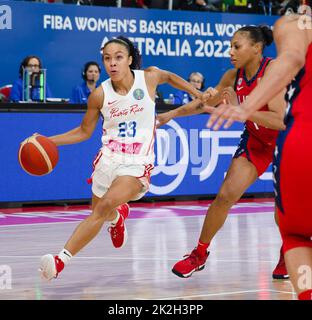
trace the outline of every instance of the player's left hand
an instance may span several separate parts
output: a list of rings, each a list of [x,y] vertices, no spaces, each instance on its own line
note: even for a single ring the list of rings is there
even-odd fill
[[[239,104],[238,102],[237,95],[235,91],[232,87],[227,87],[222,90],[222,94],[221,94],[224,101],[225,99],[226,103],[234,105],[238,105]]]
[[[224,128],[227,129],[232,125],[234,121],[245,122],[249,116],[246,110],[240,106],[238,106],[230,104],[222,103],[212,112],[209,121],[207,122],[207,126],[208,128],[212,128],[213,126],[213,130],[217,130],[223,125]]]

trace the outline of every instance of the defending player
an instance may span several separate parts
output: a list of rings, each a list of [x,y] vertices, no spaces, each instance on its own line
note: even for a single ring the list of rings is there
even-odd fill
[[[173,273],[181,277],[189,277],[196,271],[202,270],[209,254],[207,250],[212,239],[225,222],[230,209],[241,197],[248,187],[256,181],[266,170],[272,161],[278,130],[284,129],[283,118],[285,107],[284,94],[282,90],[277,97],[273,99],[258,112],[252,115],[247,121],[238,147],[222,185],[215,199],[208,210],[197,246],[186,258],[176,263],[172,269]],[[238,30],[234,35],[231,41],[231,61],[235,68],[227,71],[215,89],[209,89],[209,97],[206,103],[212,106],[218,105],[224,97],[236,104],[242,103],[257,85],[272,63],[272,59],[263,56],[263,49],[272,43],[273,37],[271,29],[266,26],[246,26]],[[198,100],[157,117],[161,125],[175,117],[203,113],[202,102]],[[273,278],[282,279],[288,278],[282,251],[280,249],[280,259],[273,273]]]
[[[298,295],[299,300],[312,300],[312,233],[311,194],[310,190],[312,175],[311,167],[312,159],[312,141],[311,137],[312,123],[311,95],[312,89],[312,28],[311,9],[312,1],[303,1],[309,5],[300,8],[304,15],[298,16],[286,16],[279,19],[274,26],[274,38],[276,43],[278,54],[274,64],[265,75],[260,83],[245,102],[238,108],[232,105],[220,105],[212,115],[208,125],[217,129],[221,126],[225,119],[228,119],[225,125],[227,129],[234,120],[245,121],[254,111],[259,109],[280,91],[284,87],[288,85],[286,97],[288,102],[287,113],[285,118],[286,130],[279,134],[273,165],[275,179],[276,201],[278,209],[280,231],[283,239],[286,265],[290,275],[290,279]]]

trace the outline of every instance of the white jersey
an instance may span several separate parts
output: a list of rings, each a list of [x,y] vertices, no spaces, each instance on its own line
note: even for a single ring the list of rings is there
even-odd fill
[[[101,83],[105,96],[101,112],[104,120],[103,121],[102,152],[105,157],[108,157],[117,162],[125,164],[154,164],[155,157],[154,152],[155,122],[155,103],[149,95],[145,80],[144,71],[138,70],[133,70],[134,74],[134,82],[132,87],[129,91],[127,95],[123,96],[115,92],[112,85],[111,78]]]

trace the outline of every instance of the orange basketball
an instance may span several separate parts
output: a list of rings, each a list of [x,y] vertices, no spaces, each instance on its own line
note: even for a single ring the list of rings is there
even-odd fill
[[[49,173],[53,170],[57,163],[59,158],[57,146],[51,140],[44,136],[40,135],[33,135],[22,142],[19,149],[18,155],[18,159],[20,164],[24,171],[32,175],[41,176]]]

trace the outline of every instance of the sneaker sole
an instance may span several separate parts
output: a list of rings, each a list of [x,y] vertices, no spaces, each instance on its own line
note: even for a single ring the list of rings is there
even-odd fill
[[[41,258],[39,272],[41,273],[41,277],[49,281],[54,278],[56,277],[56,270],[54,258],[52,254],[47,254]]]
[[[285,280],[289,279],[289,275],[274,275],[273,273],[272,277],[273,279],[278,280]]]
[[[194,272],[197,272],[203,270],[205,267],[205,265],[200,266],[197,270],[195,270],[190,273],[185,275],[179,272],[174,269],[172,269],[172,272],[176,275],[181,278],[187,278],[191,277]]]

